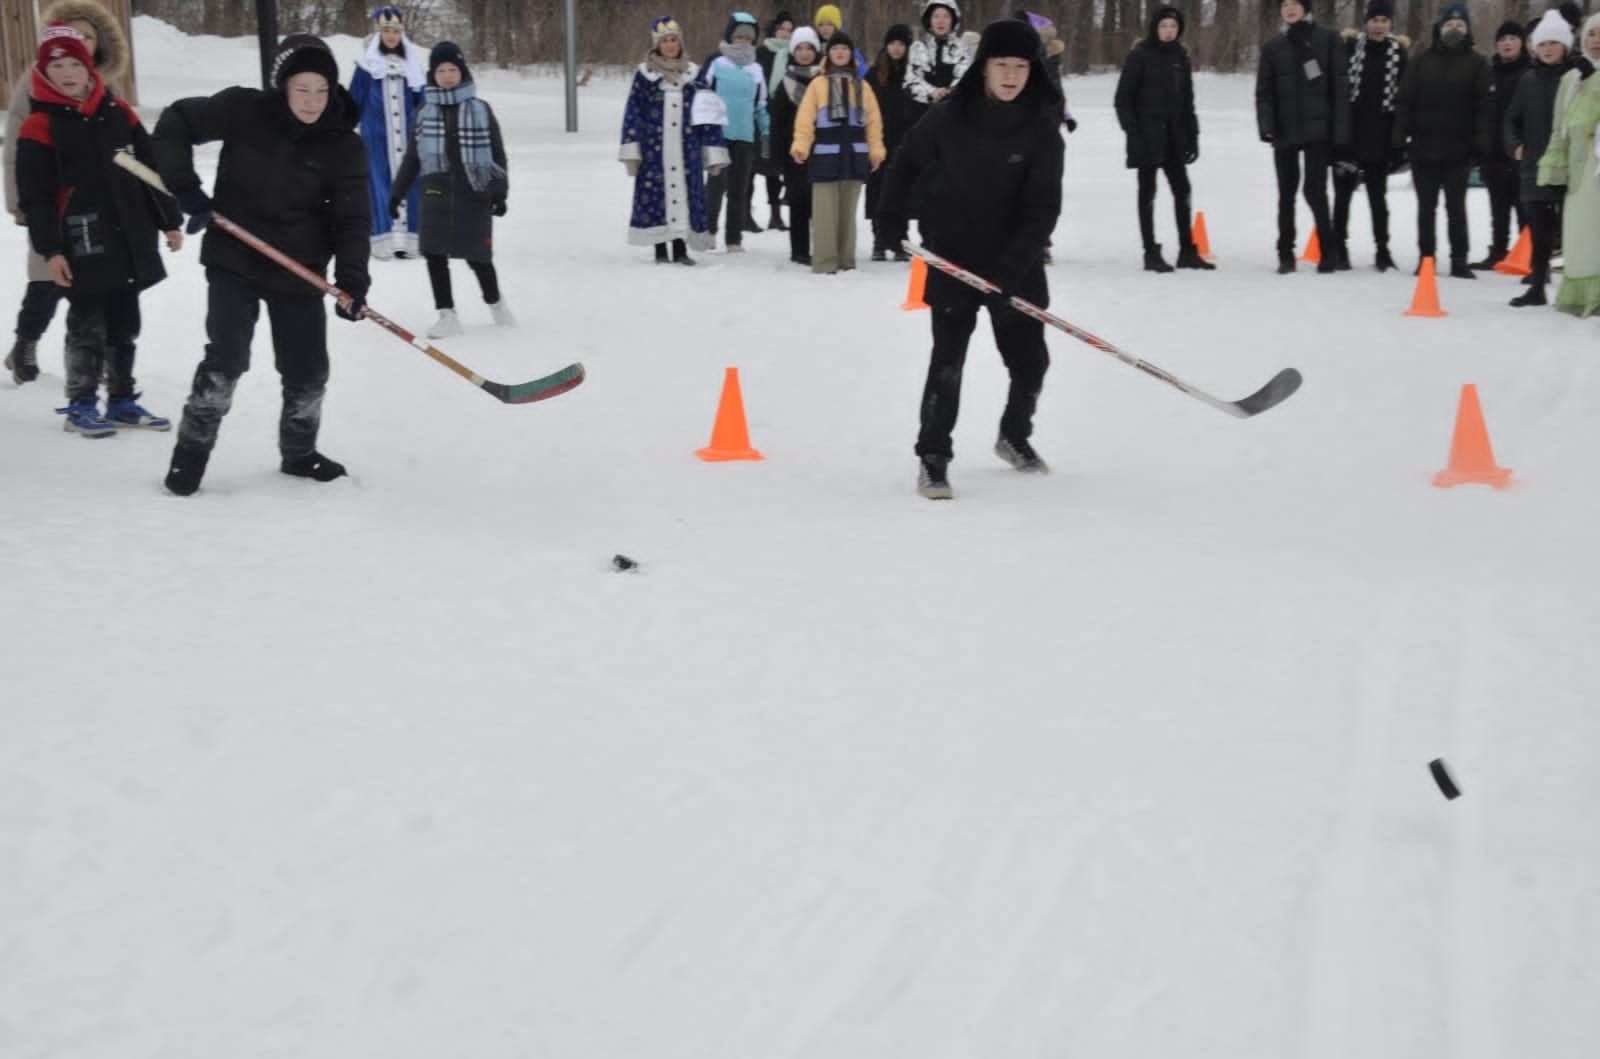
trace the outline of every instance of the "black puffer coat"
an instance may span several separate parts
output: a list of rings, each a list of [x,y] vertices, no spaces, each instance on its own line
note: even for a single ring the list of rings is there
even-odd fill
[[[1514,160],[1504,147],[1501,131],[1516,87],[1525,73],[1533,67],[1525,49],[1514,61],[1506,62],[1497,54],[1490,58],[1492,76],[1490,92],[1491,116],[1491,145],[1484,160],[1504,161],[1508,162]]]
[[[1514,158],[1519,147],[1523,153],[1519,164],[1520,194],[1524,202],[1561,202],[1564,198],[1566,188],[1559,186],[1542,186],[1538,184],[1538,164],[1547,147],[1553,130],[1555,102],[1561,78],[1576,65],[1570,58],[1557,65],[1536,64],[1518,80],[1505,114],[1500,139],[1506,155]]]
[[[1352,107],[1352,131],[1347,158],[1369,166],[1389,162],[1392,156],[1391,144],[1395,106],[1408,62],[1407,41],[1402,37],[1389,36],[1382,40],[1371,40],[1357,33],[1347,37],[1347,50],[1350,61],[1350,85],[1355,97]],[[1357,80],[1355,58],[1360,54],[1360,72]]]
[[[1060,129],[1062,103],[1058,84],[1045,77],[1042,55],[1034,59],[1027,85],[1014,103],[996,103],[985,98],[982,82],[986,56],[981,50],[952,95],[932,106],[908,133],[890,167],[879,205],[879,224],[894,246],[905,236],[907,218],[915,207],[927,247],[1039,306],[1048,305],[1048,289],[1042,261],[1047,242],[1061,212],[1063,147]],[[936,270],[930,270],[924,299],[934,308],[972,303],[980,298],[977,291]]]
[[[445,159],[448,167],[445,171],[421,175],[421,214],[418,241],[423,254],[486,262],[492,259],[493,206],[498,201],[504,202],[508,188],[501,180],[479,191],[472,188],[462,163],[458,128],[461,105],[442,106],[446,129]],[[420,171],[417,137],[423,132],[421,113],[390,194],[396,199],[405,195]],[[507,158],[497,120],[489,109],[492,160],[504,172],[507,167]]]
[[[1414,60],[1401,84],[1392,139],[1395,147],[1408,147],[1412,165],[1459,165],[1486,158],[1494,140],[1493,112],[1490,98],[1491,74],[1488,62],[1472,49],[1470,34],[1452,46],[1439,38],[1436,30],[1434,43]]]
[[[1261,50],[1255,94],[1259,135],[1277,148],[1298,147],[1326,142],[1340,147],[1349,144],[1351,126],[1346,51],[1336,33],[1303,19],[1266,43]]]
[[[201,185],[193,164],[194,145],[221,140],[222,148],[212,197],[216,210],[320,275],[333,259],[335,284],[348,293],[365,296],[369,286],[371,210],[365,145],[355,130],[359,112],[346,89],[334,84],[325,112],[310,126],[296,118],[281,95],[243,87],[230,87],[212,96],[180,99],[166,108],[156,126],[155,145],[161,176],[176,194]],[[240,276],[264,290],[300,294],[309,290],[305,282],[221,229],[207,229],[201,249],[201,264]]]
[[[1192,71],[1187,51],[1178,40],[1163,44],[1156,35],[1159,18],[1171,17],[1164,8],[1153,14],[1147,37],[1131,50],[1123,65],[1116,90],[1115,105],[1118,121],[1126,137],[1126,162],[1128,169],[1185,163],[1190,155],[1198,150],[1198,122],[1195,109]]]
[[[128,149],[148,166],[155,162],[150,139],[131,107],[110,95],[98,81],[91,95],[80,103],[62,96],[37,72],[32,79],[32,113],[21,123],[15,155],[19,207],[26,220],[33,249],[44,258],[64,253],[73,273],[72,294],[95,294],[148,288],[166,276],[158,245],[158,231],[178,228],[181,218],[174,207],[131,174],[112,164],[113,154]]]

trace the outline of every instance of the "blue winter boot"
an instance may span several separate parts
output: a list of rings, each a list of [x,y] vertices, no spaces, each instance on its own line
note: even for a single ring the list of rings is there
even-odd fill
[[[101,417],[96,400],[91,397],[74,401],[66,407],[56,409],[57,413],[66,416],[63,429],[70,432],[79,432],[83,437],[96,438],[112,436],[117,432],[114,426]]]
[[[138,404],[138,398],[143,395],[137,393],[128,397],[118,398],[108,398],[105,420],[117,428],[141,428],[159,431],[165,431],[171,429],[171,421],[167,418],[154,415]]]

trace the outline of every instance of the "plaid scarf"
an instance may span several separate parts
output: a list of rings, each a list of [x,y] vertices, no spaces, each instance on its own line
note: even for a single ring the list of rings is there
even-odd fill
[[[476,98],[475,83],[468,82],[451,89],[428,86],[425,90],[425,104],[418,118],[417,142],[422,175],[427,175],[448,171],[449,163],[446,157],[447,124],[445,107],[459,106],[457,128],[461,159],[469,184],[474,191],[483,192],[495,181],[505,179],[505,171],[493,160],[490,110],[487,104]]]
[[[1399,42],[1391,36],[1385,39],[1384,79],[1382,101],[1382,112],[1393,113],[1398,87],[1401,50]],[[1355,45],[1348,69],[1351,103],[1357,102],[1360,94],[1363,68],[1368,40],[1367,34],[1363,31],[1355,38]]]

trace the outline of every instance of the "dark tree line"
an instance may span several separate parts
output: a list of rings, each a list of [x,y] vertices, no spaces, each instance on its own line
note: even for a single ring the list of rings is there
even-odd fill
[[[563,54],[563,0],[420,0],[406,4],[413,38],[426,45],[446,37],[463,44],[472,60],[501,65],[560,62]],[[818,6],[814,0],[791,5],[779,0],[751,4],[736,0],[576,0],[580,58],[584,63],[625,64],[637,61],[648,46],[648,23],[668,11],[683,23],[692,57],[713,53],[730,11],[746,8],[764,20],[785,7],[804,25]],[[1145,31],[1151,12],[1166,4],[1147,0],[1035,0],[1021,4],[999,0],[962,0],[965,28],[972,29],[1024,7],[1053,20],[1067,46],[1064,67],[1075,74],[1116,66]],[[1277,0],[1172,0],[1186,19],[1185,41],[1198,68],[1225,71],[1252,69],[1261,42],[1281,28]],[[248,35],[255,31],[252,3],[221,4],[211,0],[134,0],[134,11],[162,18],[193,34]],[[283,31],[366,34],[371,0],[279,0]],[[922,0],[843,0],[846,29],[868,56],[875,54],[886,28],[899,21],[915,26]],[[1479,47],[1487,49],[1495,27],[1505,18],[1534,19],[1552,4],[1540,0],[1470,0]],[[1395,0],[1397,31],[1425,43],[1442,0]],[[1311,0],[1313,15],[1324,24],[1341,27],[1358,25],[1366,0]]]

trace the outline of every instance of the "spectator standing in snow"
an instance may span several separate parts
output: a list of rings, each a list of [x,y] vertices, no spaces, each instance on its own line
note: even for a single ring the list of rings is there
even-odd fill
[[[1063,143],[1059,130],[1061,99],[1058,86],[1045,72],[1038,35],[1029,25],[1007,17],[986,26],[972,64],[949,98],[933,105],[906,136],[885,184],[879,222],[903,239],[913,186],[931,169],[939,172],[920,220],[927,248],[998,284],[1004,293],[986,296],[937,270],[930,270],[925,293],[931,312],[933,347],[920,406],[920,427],[915,449],[919,462],[918,494],[933,500],[952,496],[947,474],[967,350],[980,307],[987,306],[997,347],[1012,380],[994,451],[1019,471],[1043,472],[1048,468],[1031,446],[1033,418],[1049,361],[1041,322],[1010,308],[1007,295],[1014,294],[1044,308],[1048,306],[1048,286],[1042,257],[1060,211]]]
[[[826,44],[822,72],[811,81],[798,109],[790,155],[797,162],[806,163],[812,198],[812,272],[826,274],[855,269],[856,215],[863,183],[885,158],[881,113],[873,90],[856,73],[853,42],[840,30]]]
[[[1521,201],[1519,163],[1508,152],[1502,134],[1504,119],[1517,83],[1530,68],[1531,63],[1524,38],[1526,32],[1519,22],[1507,20],[1496,31],[1495,52],[1490,61],[1492,74],[1490,92],[1491,142],[1487,153],[1477,161],[1480,175],[1489,195],[1491,207],[1491,242],[1485,257],[1470,266],[1475,270],[1490,270],[1506,257],[1513,235],[1511,223],[1514,212],[1518,231],[1528,223]]]
[[[679,22],[670,16],[655,19],[650,29],[652,47],[635,72],[624,115],[619,159],[635,182],[628,241],[635,245],[653,245],[658,264],[670,260],[682,265],[694,265],[687,248],[705,249],[710,246],[705,189],[705,171],[721,172],[728,160],[720,125],[704,113],[707,103],[721,104],[715,93],[696,84],[697,66],[686,58]]]
[[[1160,273],[1173,272],[1155,238],[1154,203],[1158,174],[1165,174],[1173,200],[1179,268],[1209,270],[1215,267],[1200,256],[1192,240],[1190,190],[1186,167],[1199,159],[1199,130],[1194,101],[1193,77],[1188,54],[1180,41],[1184,28],[1183,16],[1177,8],[1163,6],[1153,14],[1146,37],[1132,49],[1124,62],[1115,95],[1116,112],[1127,141],[1127,166],[1138,171],[1138,215],[1146,270]]]
[[[909,50],[906,89],[919,104],[930,105],[943,99],[964,75],[971,61],[971,49],[960,32],[960,7],[954,0],[928,0],[923,5],[920,19],[926,35],[913,42]]]
[[[835,33],[844,31],[844,19],[839,5],[829,3],[819,6],[813,19],[813,27],[817,32],[823,45],[824,58]],[[869,68],[863,53],[852,45],[854,66],[859,77],[865,78]]]
[[[1494,132],[1490,93],[1492,78],[1488,62],[1473,50],[1468,9],[1463,2],[1451,2],[1442,9],[1435,23],[1433,44],[1414,58],[1401,82],[1391,145],[1408,151],[1418,202],[1418,253],[1421,258],[1436,257],[1436,213],[1441,189],[1444,195],[1450,250],[1450,276],[1463,279],[1477,278],[1468,263],[1469,247],[1466,189],[1472,159],[1487,157]]]
[[[370,249],[370,199],[365,148],[355,128],[359,115],[347,90],[339,84],[337,62],[319,38],[295,34],[282,41],[271,65],[271,91],[232,86],[212,96],[177,100],[162,113],[154,137],[160,173],[189,218],[190,233],[207,227],[213,207],[194,169],[193,150],[197,144],[222,141],[214,188],[217,210],[318,275],[333,261],[334,283],[349,297],[336,308],[340,317],[355,322],[364,314]],[[289,475],[328,483],[346,474],[345,467],[316,450],[329,371],[324,296],[309,284],[226,232],[209,230],[200,249],[208,286],[206,353],[196,370],[164,485],[174,494],[188,496],[198,489],[240,376],[249,368],[252,336],[264,301],[271,324],[275,363],[282,380],[283,405],[279,425],[280,470]]]
[[[811,188],[805,162],[792,158],[796,115],[811,83],[820,71],[820,40],[812,27],[802,27],[795,30],[789,41],[788,64],[785,73],[771,99],[771,150],[783,163],[783,180],[790,211],[789,233],[792,262],[809,267],[812,263],[811,246]]]
[[[796,25],[788,11],[779,11],[768,25],[768,34],[756,56],[765,77],[769,106],[787,69],[789,42]],[[769,208],[767,228],[778,231],[787,230],[780,208],[782,200],[782,180],[786,152],[773,143],[770,130],[756,168],[764,178]],[[750,216],[754,217],[752,204]]]
[[[376,258],[407,257],[418,255],[419,193],[415,187],[401,203],[399,216],[390,219],[387,209],[393,181],[404,159],[414,128],[416,113],[422,104],[426,81],[421,50],[405,34],[403,14],[399,7],[383,6],[373,12],[374,33],[352,77],[349,91],[361,113],[359,131],[367,147],[373,218],[372,251]]]
[[[1556,101],[1564,74],[1576,67],[1571,55],[1572,33],[1569,23],[1557,10],[1547,11],[1531,32],[1531,44],[1536,62],[1518,81],[1504,116],[1502,138],[1505,151],[1518,162],[1520,180],[1519,189],[1531,239],[1531,272],[1527,279],[1528,289],[1509,301],[1513,307],[1548,305],[1546,293],[1555,234],[1560,224],[1560,209],[1565,190],[1559,186],[1541,186],[1538,182],[1538,167],[1552,134]]]
[[[770,133],[766,84],[756,57],[757,22],[753,15],[740,11],[729,18],[718,53],[700,74],[703,85],[715,91],[727,109],[724,137],[730,160],[727,170],[712,176],[708,183],[710,234],[715,237],[726,198],[726,216],[723,222],[724,243],[729,253],[742,252],[742,235],[752,227],[747,212],[750,197],[747,193],[761,140]]]
[[[19,209],[27,221],[29,242],[67,298],[66,385],[65,429],[89,437],[109,436],[119,428],[170,429],[170,422],[139,406],[133,371],[140,322],[139,292],[165,278],[158,247],[158,232],[164,231],[171,251],[181,248],[180,217],[169,201],[159,203],[137,178],[112,164],[113,155],[127,151],[148,165],[155,161],[149,138],[130,104],[109,94],[97,75],[85,40],[73,27],[57,22],[46,28],[38,46],[29,95],[30,113],[19,129],[15,165]],[[106,412],[100,415],[97,394],[103,373],[108,379]]]
[[[118,20],[96,0],[58,0],[41,10],[39,25],[47,26],[61,21],[82,35],[96,74],[109,96],[116,97],[127,68],[129,49]],[[65,290],[54,283],[44,259],[30,249],[26,250],[27,281],[15,328],[15,340],[3,363],[18,386],[38,378],[37,346],[48,327]],[[16,151],[21,125],[30,112],[28,101],[33,77],[31,65],[18,79],[10,93],[0,157],[3,179],[5,208],[19,227],[28,224],[18,201],[16,181]]]
[[[1314,24],[1303,0],[1281,0],[1280,11],[1286,30],[1265,43],[1261,50],[1255,93],[1259,136],[1273,149],[1278,189],[1278,273],[1285,274],[1296,270],[1295,197],[1304,164],[1303,194],[1311,211],[1320,246],[1331,247],[1334,237],[1327,194],[1329,169],[1335,148],[1350,142],[1349,91],[1345,51],[1334,31]],[[1317,271],[1329,274],[1336,270],[1336,255],[1324,252]]]
[[[1584,318],[1600,311],[1600,171],[1600,147],[1595,136],[1600,117],[1600,78],[1592,74],[1600,59],[1600,13],[1584,20],[1581,35],[1582,62],[1563,76],[1554,111],[1554,124],[1549,144],[1539,164],[1538,177],[1540,186],[1564,186],[1565,192],[1562,208],[1563,279],[1555,302],[1558,309]]]
[[[906,133],[924,109],[910,95],[905,86],[913,31],[905,24],[895,24],[886,31],[883,45],[869,74],[869,83],[878,102],[883,125],[883,137],[886,162],[891,162]],[[877,222],[877,207],[887,168],[881,165],[872,170],[866,185],[865,210],[873,231],[872,261],[884,261],[891,257],[898,262],[909,258],[901,247],[889,245],[887,235]]]
[[[412,184],[420,176],[422,195],[420,246],[427,265],[438,318],[427,334],[438,339],[463,333],[454,305],[449,259],[465,259],[476,278],[496,325],[509,326],[515,322],[500,290],[493,262],[493,221],[507,213],[508,181],[507,158],[497,121],[488,103],[477,96],[476,87],[461,49],[452,42],[440,42],[430,52],[424,106],[389,199],[389,214],[395,217]]]
[[[1392,34],[1393,0],[1368,0],[1363,29],[1347,36],[1352,133],[1350,143],[1338,149],[1333,178],[1335,194],[1333,221],[1336,234],[1336,268],[1349,269],[1348,232],[1350,210],[1356,186],[1365,185],[1376,249],[1375,267],[1381,272],[1396,268],[1389,249],[1390,235],[1386,180],[1402,154],[1391,147],[1395,104],[1407,64],[1408,41]]]

